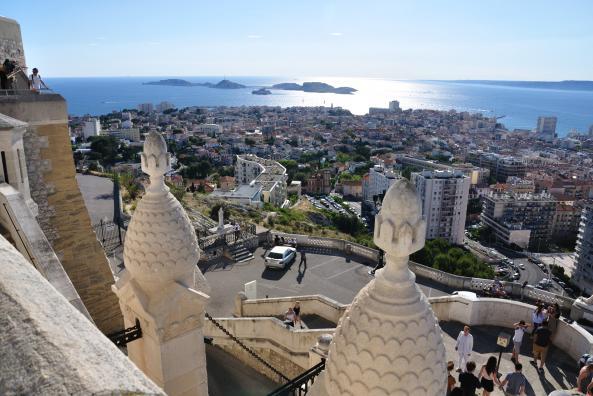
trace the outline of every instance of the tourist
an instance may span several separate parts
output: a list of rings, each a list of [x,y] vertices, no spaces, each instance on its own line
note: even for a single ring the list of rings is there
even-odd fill
[[[454,369],[454,362],[452,361],[448,361],[447,366],[448,375],[447,386],[447,391],[446,396],[450,396],[453,389],[456,383],[456,382],[455,378],[451,375],[451,373]]]
[[[519,363],[519,358],[522,341],[527,328],[529,327],[524,320],[521,320],[513,325],[515,329],[514,335],[512,340],[513,342],[512,356],[511,360],[515,363]]]
[[[235,241],[238,241],[240,238],[240,234],[241,228],[239,224],[237,222],[234,226],[234,233]]]
[[[469,359],[472,352],[473,346],[473,336],[469,333],[470,329],[469,326],[465,325],[463,330],[459,334],[457,338],[455,349],[459,353],[458,367],[457,372],[461,372]]]
[[[305,250],[301,251],[301,256],[299,265],[299,269],[300,269],[302,264],[304,264],[305,268],[307,265],[307,260]]]
[[[483,389],[482,396],[489,396],[492,391],[493,393],[495,383],[500,386],[501,385],[497,375],[496,367],[497,365],[497,361],[496,357],[492,356],[487,360],[487,362],[481,369],[479,375],[481,385]]]
[[[524,281],[521,287],[521,301],[523,301],[526,287],[527,287],[528,283],[528,281]]]
[[[515,372],[507,374],[500,386],[500,389],[504,391],[505,396],[515,396],[524,395],[527,381],[525,377],[522,373],[522,364],[516,362],[515,367]]]
[[[551,334],[550,330],[548,328],[548,323],[545,319],[539,328],[535,330],[534,334],[534,338],[533,351],[534,358],[532,362],[537,368],[537,361],[540,360],[540,364],[539,371],[542,372],[544,371],[543,367],[544,365],[548,349],[550,344]]]
[[[8,89],[8,74],[4,65],[3,63],[1,66],[0,64],[0,89],[4,90]]]
[[[290,307],[285,314],[284,323],[287,327],[293,327],[295,323],[295,315],[294,311],[292,307]]]
[[[547,312],[548,327],[553,337],[555,334],[558,326],[558,322],[560,319],[561,314],[560,307],[558,303],[554,303],[554,305],[550,305]]]
[[[577,387],[580,392],[586,393],[589,388],[589,386],[592,382],[593,378],[593,358],[590,357],[586,362],[586,363],[580,370],[577,379]]]
[[[301,312],[300,302],[296,300],[295,305],[292,309],[293,309],[294,317],[294,325],[300,324],[300,329],[304,328],[303,324],[302,324],[300,312]]]
[[[582,355],[578,362],[578,366],[579,370],[586,365],[589,358],[593,357],[591,354],[587,353],[586,353]]]
[[[534,333],[537,328],[541,326],[542,322],[546,319],[546,312],[543,308],[543,304],[539,302],[538,302],[535,310],[532,314],[532,318],[533,328]]]
[[[476,362],[470,361],[466,365],[466,371],[461,373],[459,376],[459,382],[461,391],[463,396],[475,396],[476,389],[482,388],[479,380],[473,373],[476,367]]]
[[[42,85],[45,89],[49,89],[42,79],[41,80],[41,76],[38,74],[38,70],[37,68],[33,68],[33,73],[30,75],[29,80],[30,85],[31,89],[35,92],[39,92],[42,88]]]
[[[274,240],[274,246],[279,246],[280,244],[280,237],[277,235],[275,235]]]
[[[374,276],[377,270],[383,268],[384,264],[384,252],[383,250],[379,250],[379,252],[378,261],[376,265],[373,269],[369,271],[369,275]]]

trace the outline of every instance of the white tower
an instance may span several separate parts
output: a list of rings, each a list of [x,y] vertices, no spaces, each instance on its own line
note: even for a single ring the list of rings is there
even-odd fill
[[[408,255],[424,247],[426,222],[421,218],[421,209],[415,189],[407,180],[398,180],[388,191],[383,201],[383,206],[375,221],[374,243],[385,251],[386,266],[377,273],[376,278],[360,291],[340,320],[331,344],[325,371],[314,384],[310,394],[315,396],[362,395],[374,396],[401,395],[441,395],[445,393],[447,376],[445,354],[441,330],[426,298],[415,283],[415,277],[408,267]]]
[[[128,355],[137,366],[169,395],[208,395],[205,350],[202,331],[205,305],[208,299],[209,288],[205,279],[196,265],[199,259],[199,251],[195,232],[186,213],[164,183],[164,174],[170,169],[170,160],[164,139],[155,132],[151,132],[144,143],[144,150],[141,156],[142,170],[150,176],[150,185],[137,207],[128,228],[124,248],[125,269],[122,276],[113,287],[119,298],[126,327],[133,327],[137,318],[140,323],[143,337],[128,344]]]

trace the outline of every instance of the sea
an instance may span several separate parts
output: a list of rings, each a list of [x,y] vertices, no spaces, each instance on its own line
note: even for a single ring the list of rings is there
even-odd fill
[[[198,77],[103,77],[73,78],[45,78],[45,81],[52,90],[64,96],[68,103],[68,110],[71,115],[99,115],[127,108],[135,108],[140,103],[168,101],[177,107],[200,106],[204,107],[225,106],[259,106],[263,105],[287,107],[298,106],[339,106],[359,115],[368,113],[369,107],[387,107],[390,100],[398,100],[402,108],[464,111],[499,117],[499,121],[509,129],[535,129],[538,116],[558,116],[557,132],[560,137],[565,136],[572,131],[586,132],[593,123],[593,90],[556,89],[492,84],[487,82],[421,81],[361,78],[310,77],[306,78],[218,76]],[[251,90],[283,82],[301,83],[305,81],[321,81],[332,85],[352,87],[359,90],[351,95],[312,93],[297,91],[272,90],[272,95],[252,95]],[[224,78],[246,85],[248,88],[227,90],[195,86],[174,86],[142,85],[143,82],[156,81],[169,78],[179,78],[193,82],[217,82]]]

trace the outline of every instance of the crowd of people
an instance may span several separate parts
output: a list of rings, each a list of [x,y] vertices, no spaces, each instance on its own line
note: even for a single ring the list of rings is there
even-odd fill
[[[531,364],[543,375],[548,350],[553,341],[561,314],[559,304],[545,306],[542,302],[538,301],[532,315],[532,321],[529,325],[523,320],[513,324],[514,332],[512,339],[512,347],[511,360],[514,364],[514,371],[502,376],[497,372],[498,362],[496,356],[491,356],[475,375],[477,364],[471,358],[474,346],[474,339],[469,326],[464,326],[457,338],[455,348],[458,354],[457,366],[452,360],[448,362],[447,396],[474,396],[477,390],[481,389],[481,396],[489,396],[498,386],[507,396],[524,395],[527,387],[527,380],[522,371],[524,367],[519,360],[525,337],[531,327],[532,355]],[[584,395],[593,396],[593,356],[585,355],[581,359],[581,366],[577,379],[577,389]],[[453,374],[456,366],[459,374],[457,380]]]

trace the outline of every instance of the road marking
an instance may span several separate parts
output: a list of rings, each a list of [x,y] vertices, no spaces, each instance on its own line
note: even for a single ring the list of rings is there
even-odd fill
[[[353,270],[366,267],[360,264],[357,266],[355,266],[348,269],[340,272],[331,276],[326,278],[327,279],[332,279],[336,277],[346,273]]]
[[[337,261],[344,258],[340,257],[334,257],[331,259],[327,260],[322,263],[316,265],[309,268],[308,269],[308,270],[312,270],[320,267],[333,262]]]

